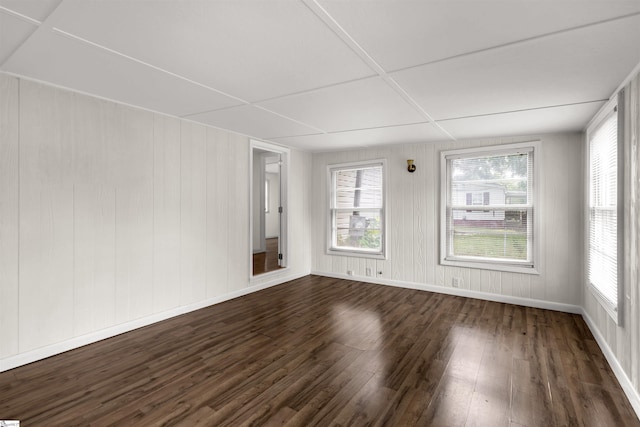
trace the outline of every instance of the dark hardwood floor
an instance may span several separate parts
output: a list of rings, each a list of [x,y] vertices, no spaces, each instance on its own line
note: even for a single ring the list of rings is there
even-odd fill
[[[276,270],[281,268],[278,261],[278,237],[270,238],[265,239],[266,243],[266,252],[257,253],[253,255],[253,274],[257,275]]]
[[[23,426],[121,425],[130,426],[353,425],[410,426],[640,426],[638,420],[581,316],[452,296],[313,276],[307,277],[168,320],[0,374],[0,419],[20,419]]]

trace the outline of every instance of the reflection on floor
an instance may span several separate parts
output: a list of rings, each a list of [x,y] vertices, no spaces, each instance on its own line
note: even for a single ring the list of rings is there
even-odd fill
[[[253,274],[256,275],[276,270],[281,268],[278,264],[278,237],[266,239],[266,252],[253,254]]]

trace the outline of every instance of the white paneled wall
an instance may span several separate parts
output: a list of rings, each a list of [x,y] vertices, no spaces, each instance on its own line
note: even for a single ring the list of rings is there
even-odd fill
[[[247,137],[17,78],[0,73],[0,344],[0,371],[24,363],[186,311],[249,292],[254,289],[304,275],[310,272],[309,197],[311,154],[293,152],[290,211],[292,246],[289,268],[266,280],[249,281],[249,142]]]
[[[18,353],[19,307],[18,255],[19,241],[18,225],[19,221],[19,107],[19,85],[17,79],[4,78],[0,73],[0,344],[0,359]]]
[[[313,271],[321,274],[344,275],[351,269],[355,276],[366,280],[366,268],[370,267],[377,274],[371,279],[410,286],[433,285],[451,289],[453,277],[460,277],[463,281],[461,288],[471,291],[538,300],[575,306],[580,305],[580,287],[582,271],[582,191],[583,185],[581,136],[577,134],[554,134],[541,136],[403,145],[391,147],[315,154],[313,164],[313,194],[317,195],[312,202],[313,220]],[[539,275],[501,272],[439,265],[440,150],[494,145],[539,140],[542,145],[536,160],[540,163],[538,213],[541,221]],[[388,170],[387,214],[388,218],[388,258],[382,261],[326,254],[327,211],[326,166],[329,164],[386,157]],[[413,174],[406,171],[406,159],[414,159],[418,169]]]
[[[181,218],[181,164],[180,160],[181,150],[181,123],[178,119],[160,115],[154,115],[154,149],[153,154],[154,164],[153,168],[154,186],[154,230],[153,255],[154,259],[153,280],[154,287],[152,299],[154,312],[161,312],[179,306],[181,294],[180,281],[180,257],[181,251],[180,240],[181,230],[180,226]]]
[[[207,184],[206,127],[195,123],[181,122],[181,152],[180,156],[181,172],[180,247],[180,256],[181,288],[180,301],[184,306],[206,298],[206,261],[207,193],[206,188]]]

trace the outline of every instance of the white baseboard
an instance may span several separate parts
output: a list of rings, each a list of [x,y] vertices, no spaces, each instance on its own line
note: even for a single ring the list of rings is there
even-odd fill
[[[583,308],[582,315],[586,323],[613,371],[623,390],[630,402],[638,417],[640,418],[640,395],[627,375],[613,352],[607,343],[604,337],[600,332],[592,318],[588,314]]]
[[[385,285],[452,295],[512,304],[577,314],[582,314],[583,310],[580,306],[549,301],[482,292],[466,289],[424,284],[413,282],[385,279],[380,279],[371,277],[351,276],[344,274],[340,274],[312,271],[311,274],[342,279],[359,281],[369,283]]]
[[[219,296],[144,317],[87,334],[57,343],[5,358],[0,360],[0,372],[2,372],[46,358],[105,339],[187,313],[274,286],[308,275],[308,272],[300,275],[284,276],[277,277],[267,282],[255,285],[249,284],[246,288]]]

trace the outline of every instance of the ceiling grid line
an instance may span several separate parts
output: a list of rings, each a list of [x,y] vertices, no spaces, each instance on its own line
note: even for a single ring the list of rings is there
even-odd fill
[[[203,84],[173,72],[161,68],[154,65],[118,51],[94,42],[79,36],[70,33],[61,29],[55,27],[51,30],[56,34],[83,43],[87,45],[121,57],[128,60],[171,76],[219,94],[235,100],[243,104],[250,104],[249,102],[237,97],[219,90]]]
[[[14,16],[36,27],[21,43],[13,48],[0,63],[0,69],[4,66],[21,47],[39,30],[47,19],[40,21],[27,16],[2,6],[0,6],[0,12],[4,12],[9,15]]]
[[[16,17],[22,20],[35,26],[39,26],[43,23],[42,22],[13,10],[0,5],[0,12],[4,12],[5,13]]]
[[[400,96],[423,116],[430,123],[448,138],[455,141],[456,139],[452,135],[436,122],[432,116],[399,84],[391,77],[388,74],[371,56],[338,22],[317,0],[300,0],[350,48]]]
[[[636,12],[608,19],[577,26],[530,37],[484,48],[458,54],[434,60],[405,67],[401,67],[388,72],[392,74],[404,71],[427,66],[475,55],[481,54],[514,46],[529,43],[588,28],[638,16],[640,16],[640,12]]]
[[[542,5],[485,0],[474,2],[334,2],[330,0],[301,0],[289,2],[201,2],[197,0],[130,2],[90,2],[59,0],[36,2],[0,0],[0,18],[4,36],[0,48],[0,70],[10,75],[257,138],[311,151],[387,145],[561,132],[579,132],[630,71],[640,69],[640,3],[596,0],[586,3],[549,2]]]
[[[326,133],[326,132],[316,127],[289,117],[270,110],[238,97],[206,85],[165,69],[162,68],[110,48],[75,35],[55,27],[51,30],[57,34],[78,41],[87,45],[121,57],[144,66],[150,68],[168,75],[203,88],[222,95],[235,100],[242,104],[206,111],[201,111],[177,116],[182,118],[186,118],[212,111],[219,111],[231,109],[241,106],[251,106],[304,126]]]
[[[601,103],[608,101],[608,99],[598,99],[594,100],[564,104],[560,104],[537,107],[526,108],[524,109],[508,110],[481,114],[446,118],[437,120],[441,122],[464,119],[495,116],[506,114],[525,112],[550,109],[564,107]]]

